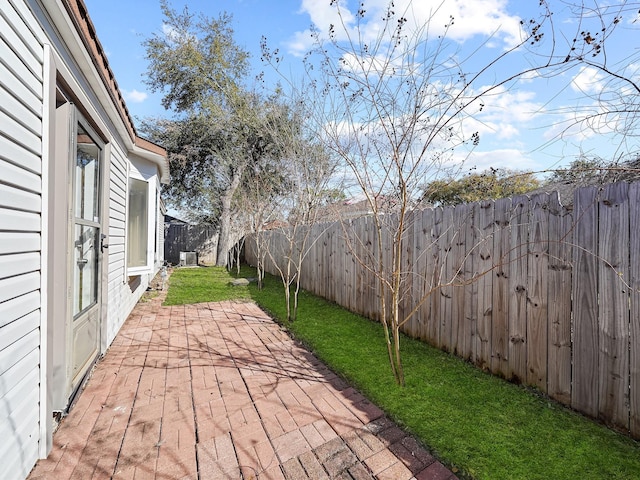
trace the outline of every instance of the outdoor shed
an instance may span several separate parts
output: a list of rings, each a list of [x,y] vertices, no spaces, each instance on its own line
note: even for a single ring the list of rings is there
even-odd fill
[[[0,439],[0,479],[24,479],[38,460],[50,452],[56,419],[65,414],[95,361],[108,349],[116,334],[163,262],[163,206],[160,196],[161,183],[168,181],[169,173],[165,149],[138,137],[122,96],[82,0],[0,0]]]

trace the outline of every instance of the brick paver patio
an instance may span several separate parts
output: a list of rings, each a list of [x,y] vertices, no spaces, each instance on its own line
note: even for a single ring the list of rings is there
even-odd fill
[[[456,477],[356,391],[349,387],[311,354],[291,340],[265,313],[252,303],[212,303],[162,308],[161,297],[137,305],[103,359],[99,362],[81,395],[54,435],[54,449],[46,460],[39,461],[29,479],[89,479],[93,478],[142,479],[385,479],[452,480]]]

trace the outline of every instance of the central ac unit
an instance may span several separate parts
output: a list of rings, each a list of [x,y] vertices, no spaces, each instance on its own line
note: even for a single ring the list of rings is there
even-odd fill
[[[190,251],[188,252],[180,252],[180,266],[197,266],[198,264],[197,252]]]

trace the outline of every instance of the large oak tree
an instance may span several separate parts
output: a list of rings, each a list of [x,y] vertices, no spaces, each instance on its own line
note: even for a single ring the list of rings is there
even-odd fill
[[[274,145],[263,128],[265,113],[263,100],[245,87],[249,54],[234,42],[230,15],[222,13],[217,19],[193,15],[186,6],[182,12],[175,12],[166,0],[161,0],[161,7],[164,17],[163,30],[144,40],[148,64],[146,81],[152,91],[163,92],[162,105],[176,114],[175,119],[150,121],[146,122],[147,134],[160,141],[168,148],[173,175],[171,185],[167,191],[169,204],[188,211],[191,217],[207,219],[219,227],[219,234],[216,265],[225,266],[231,239],[231,221],[233,213],[233,198],[243,181],[243,177],[251,165],[274,153]]]

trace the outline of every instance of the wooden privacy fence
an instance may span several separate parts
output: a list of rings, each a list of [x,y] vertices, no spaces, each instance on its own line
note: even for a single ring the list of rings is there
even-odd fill
[[[399,246],[402,250],[402,311],[406,314],[417,307],[416,313],[403,325],[404,332],[455,354],[501,377],[534,386],[562,403],[640,438],[640,184],[617,183],[600,188],[588,187],[575,191],[573,207],[561,206],[556,193],[526,196],[411,212]],[[265,260],[266,271],[276,274],[274,260],[283,265],[293,236],[299,245],[307,232],[306,257],[300,276],[302,287],[370,318],[378,318],[380,287],[376,280],[377,230],[372,217],[364,217],[343,223],[317,224],[291,234],[280,230],[263,232],[260,243],[272,253]],[[385,229],[381,238],[387,272],[394,244],[391,230]],[[246,239],[245,252],[248,263],[257,264],[258,241],[253,237]]]
[[[216,260],[216,251],[218,234],[214,227],[207,225],[191,225],[183,223],[165,223],[164,257],[165,261],[177,266],[180,262],[180,252],[189,252],[194,251],[198,253],[198,262],[206,264],[215,264]]]

